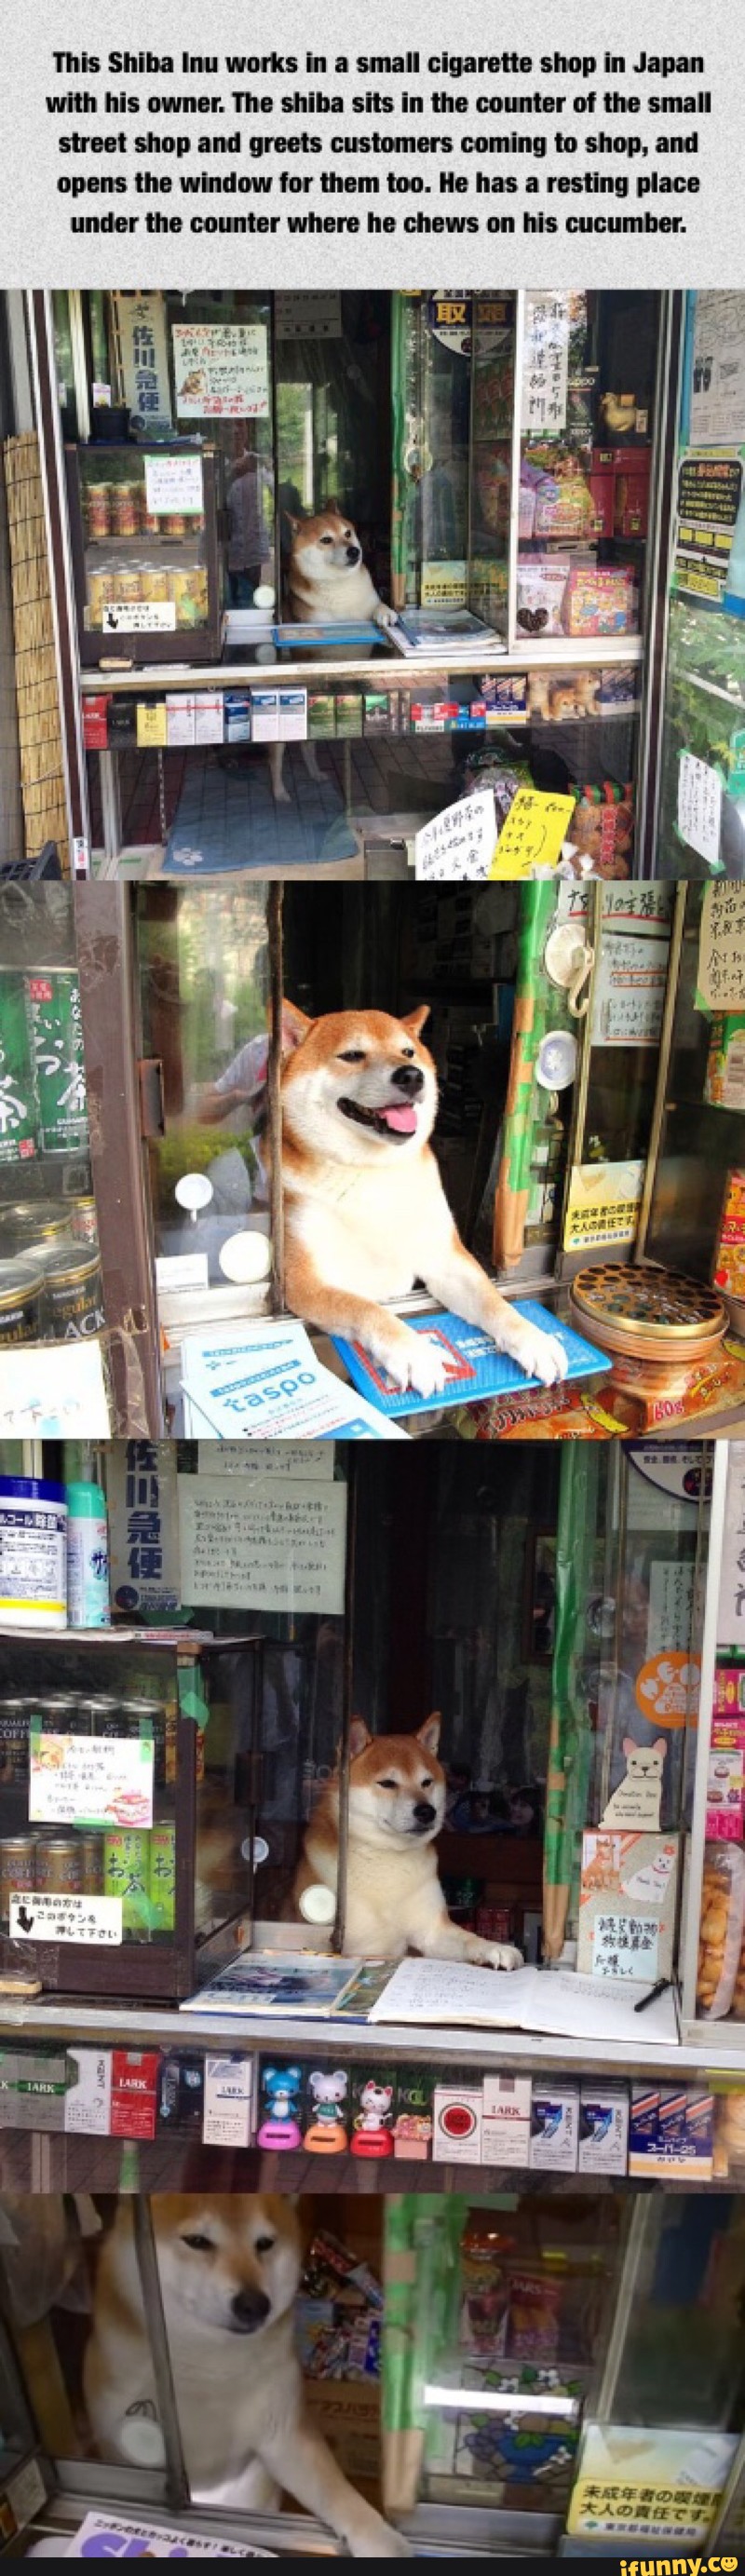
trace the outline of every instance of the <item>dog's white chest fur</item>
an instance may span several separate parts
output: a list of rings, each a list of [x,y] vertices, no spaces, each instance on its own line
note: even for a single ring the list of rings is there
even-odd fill
[[[386,1302],[397,1300],[409,1293],[421,1272],[423,1244],[431,1252],[434,1240],[446,1242],[452,1233],[452,1223],[433,1156],[428,1152],[412,1157],[402,1156],[398,1168],[388,1152],[383,1153],[380,1170],[339,1163],[325,1167],[304,1186],[302,1196],[295,1196],[290,1183],[286,1201],[287,1224],[295,1242],[311,1253],[322,1274],[341,1288]]]

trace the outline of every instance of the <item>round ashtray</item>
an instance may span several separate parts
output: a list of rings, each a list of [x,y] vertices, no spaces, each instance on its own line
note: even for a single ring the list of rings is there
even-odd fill
[[[608,1352],[654,1361],[698,1360],[707,1357],[724,1335],[729,1321],[726,1305],[716,1291],[681,1274],[652,1268],[625,1269],[619,1265],[600,1263],[579,1271],[572,1282],[571,1303],[578,1328]]]

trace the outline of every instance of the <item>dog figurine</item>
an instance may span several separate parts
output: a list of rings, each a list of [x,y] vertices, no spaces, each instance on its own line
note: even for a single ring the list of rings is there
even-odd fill
[[[311,1020],[294,1005],[284,1003],[282,1026],[282,1162],[285,1233],[285,1283],[288,1306],[306,1322],[359,1343],[402,1393],[410,1388],[425,1398],[443,1391],[447,1358],[426,1334],[417,1333],[389,1309],[420,1281],[436,1299],[485,1333],[531,1377],[548,1387],[566,1375],[567,1357],[559,1339],[519,1317],[460,1240],[430,1146],[438,1100],[435,1065],[419,1034],[430,1012],[427,1004],[400,1019],[379,1011],[343,1011]]]
[[[434,1843],[445,1819],[446,1778],[438,1757],[440,1718],[434,1713],[415,1734],[371,1736],[363,1720],[355,1717],[351,1724],[346,1874],[345,1953],[353,1957],[400,1959],[407,1951],[507,1969],[523,1965],[516,1948],[482,1939],[451,1921],[439,1881]],[[338,1770],[313,1811],[294,1888],[295,1906],[309,1885],[322,1883],[336,1893],[339,1843],[340,1776]]]
[[[336,501],[329,502],[323,511],[308,519],[288,516],[291,543],[286,579],[286,592],[290,619],[307,624],[349,624],[373,622],[383,628],[394,622],[395,613],[380,600],[364,562],[362,547],[355,528]],[[291,801],[283,779],[284,744],[271,745],[271,772],[275,801]],[[313,743],[303,747],[308,774],[317,781],[323,777]]]
[[[343,2540],[353,2557],[410,2557],[411,2547],[349,2483],[305,2411],[302,2376],[294,2348],[293,2311],[302,2272],[299,2221],[287,2195],[195,2195],[156,2196],[151,2203],[164,2310],[185,2460],[194,2498],[239,2511],[276,2509],[283,2488]],[[93,2327],[85,2358],[85,2398],[92,2430],[103,2461],[123,2465],[143,2461],[145,2432],[152,2466],[160,2436],[156,2388],[136,2256],[131,2203],[124,2197],[102,2248],[95,2285]]]

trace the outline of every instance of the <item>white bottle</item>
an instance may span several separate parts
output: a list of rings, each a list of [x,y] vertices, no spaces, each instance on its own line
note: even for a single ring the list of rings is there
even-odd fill
[[[108,1626],[110,1621],[108,1532],[105,1496],[98,1484],[72,1483],[67,1488],[67,1560],[68,1620],[71,1627],[91,1629]]]

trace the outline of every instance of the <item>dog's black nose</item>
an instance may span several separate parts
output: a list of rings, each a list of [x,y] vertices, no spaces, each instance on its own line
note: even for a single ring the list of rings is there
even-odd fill
[[[415,1822],[424,1828],[430,1825],[436,1818],[436,1809],[429,1801],[423,1800],[415,1804],[414,1809]]]
[[[270,2299],[259,2290],[246,2287],[234,2296],[231,2304],[233,2317],[238,2325],[245,2331],[253,2331],[263,2324],[270,2312]]]
[[[396,1068],[391,1075],[392,1082],[410,1098],[415,1098],[420,1095],[424,1087],[424,1075],[420,1068],[413,1064],[406,1063]]]
[[[360,550],[359,546],[352,544],[347,544],[346,553],[348,563],[353,564],[360,560]]]

